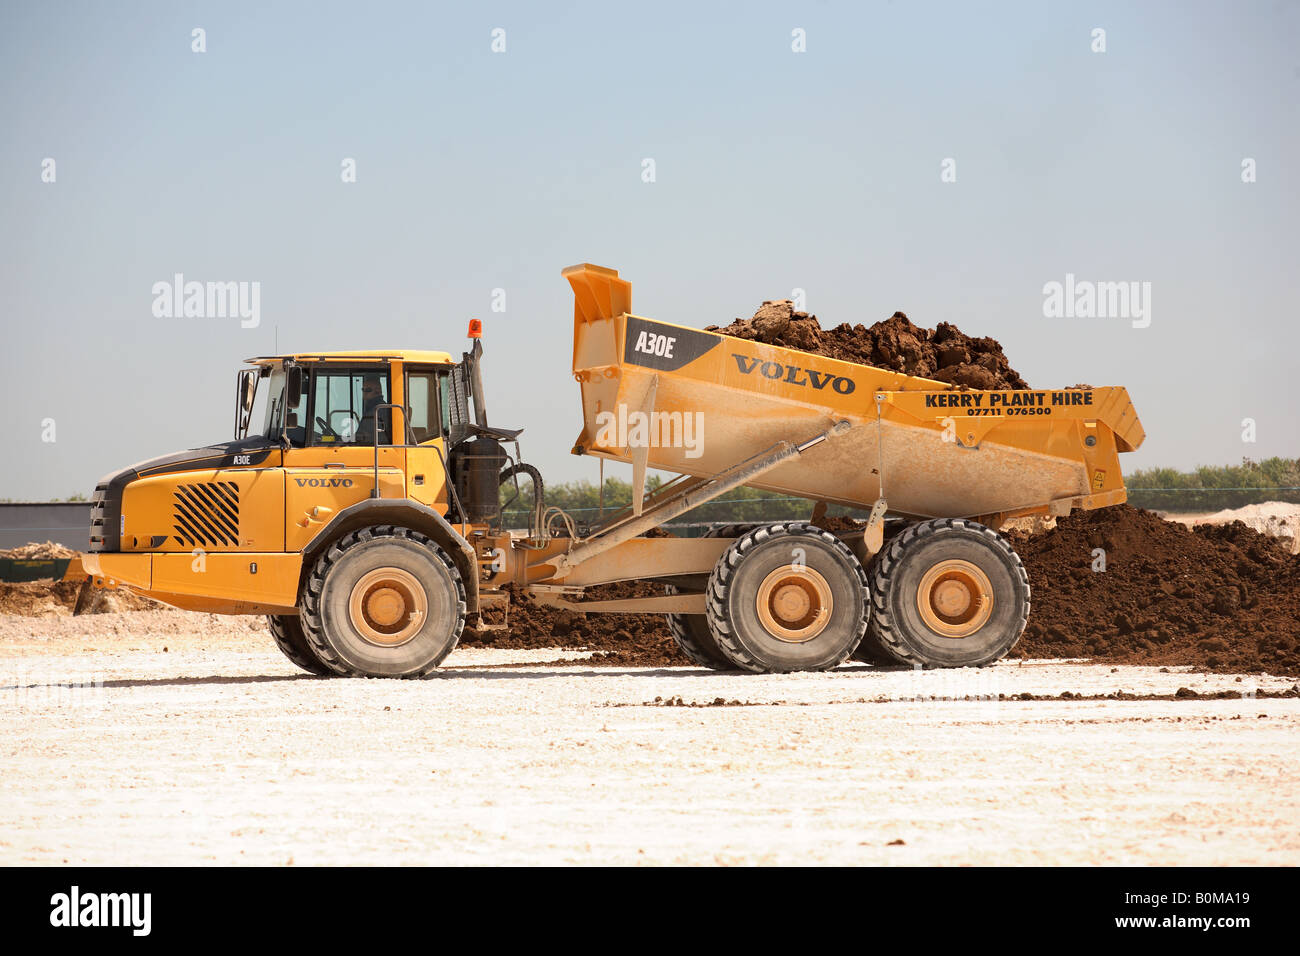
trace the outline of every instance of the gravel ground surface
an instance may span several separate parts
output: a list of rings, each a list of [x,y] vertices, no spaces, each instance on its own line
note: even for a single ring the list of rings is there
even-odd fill
[[[857,664],[826,674],[739,676],[683,668],[621,669],[584,667],[581,652],[461,649],[437,677],[421,682],[314,679],[282,659],[257,621],[235,618],[196,639],[190,616],[173,612],[39,620],[0,618],[0,864],[787,863],[1219,865],[1300,863],[1300,767],[1295,759],[1300,700],[1248,696],[1287,691],[1295,680],[1069,662],[1014,661],[975,671],[884,671]],[[1057,699],[1062,693],[1103,697],[1121,690],[1140,699]],[[1230,694],[1225,700],[1188,697],[1188,692]]]

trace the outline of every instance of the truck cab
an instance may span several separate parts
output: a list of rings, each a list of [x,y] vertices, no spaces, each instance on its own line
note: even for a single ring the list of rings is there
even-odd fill
[[[250,358],[237,377],[234,438],[143,462],[101,478],[94,491],[87,568],[101,586],[127,585],[180,608],[227,613],[295,614],[304,561],[329,540],[320,536],[333,523],[333,538],[343,529],[337,522],[361,507],[372,516],[402,504],[444,533],[462,517],[448,479],[450,446],[468,437],[477,348],[458,362],[442,351],[394,350],[304,353]],[[450,543],[462,552],[463,533]],[[259,397],[262,415],[252,420]]]

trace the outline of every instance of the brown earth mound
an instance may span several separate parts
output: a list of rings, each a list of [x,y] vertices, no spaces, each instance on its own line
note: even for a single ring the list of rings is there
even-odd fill
[[[824,330],[814,315],[795,310],[790,300],[766,301],[750,320],[737,319],[726,327],[708,326],[708,330],[752,341],[756,341],[941,381],[955,386],[979,389],[1026,389],[1030,387],[1010,365],[1000,345],[995,339],[970,337],[950,323],[940,323],[933,331],[913,324],[902,311],[871,326],[843,324]]]
[[[467,646],[510,648],[569,648],[596,651],[590,663],[608,666],[680,666],[690,664],[673,641],[663,615],[615,614],[584,614],[537,604],[532,598],[510,586],[509,629],[501,631],[484,630],[466,626],[460,644]],[[587,598],[594,600],[653,596],[665,594],[663,586],[640,581],[588,589]]]
[[[1033,535],[1014,533],[1010,536],[1029,573],[1032,592],[1031,615],[1025,632],[1012,654],[1032,658],[1088,657],[1134,664],[1190,665],[1212,671],[1300,675],[1300,560],[1271,538],[1238,523],[1189,529],[1144,510],[1121,506],[1059,518],[1054,529]],[[1097,549],[1104,551],[1104,571],[1099,568]]]
[[[46,579],[28,582],[0,582],[0,614],[33,617],[62,616],[72,614],[82,582],[75,580],[54,581]],[[111,591],[95,591],[91,603],[84,613],[101,613],[161,609],[164,605],[123,589]]]

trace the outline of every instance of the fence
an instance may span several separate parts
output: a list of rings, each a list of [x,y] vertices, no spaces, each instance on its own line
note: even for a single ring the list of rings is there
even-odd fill
[[[0,503],[0,549],[8,549],[32,542],[52,541],[78,551],[85,551],[89,542],[90,506],[89,502],[30,502],[26,503]]]
[[[1300,504],[1300,487],[1239,488],[1141,488],[1129,489],[1128,500],[1132,506],[1153,510],[1180,513],[1214,512],[1267,502],[1280,502]]]

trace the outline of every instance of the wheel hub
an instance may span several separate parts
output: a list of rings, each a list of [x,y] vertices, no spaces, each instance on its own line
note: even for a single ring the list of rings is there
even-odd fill
[[[917,601],[918,609],[927,626],[936,633],[946,638],[961,639],[976,633],[988,622],[994,607],[993,589],[988,576],[976,565],[965,560],[951,559],[936,563],[923,576],[917,588]]]
[[[413,575],[399,568],[387,567],[372,570],[361,577],[352,588],[348,603],[351,622],[361,637],[369,643],[383,647],[394,647],[405,643],[415,636],[427,616],[428,604],[424,589]]]
[[[776,568],[768,574],[760,585],[756,597],[756,610],[765,629],[780,640],[790,643],[805,643],[821,633],[830,621],[834,603],[830,585],[819,572],[807,566],[791,564]]]

